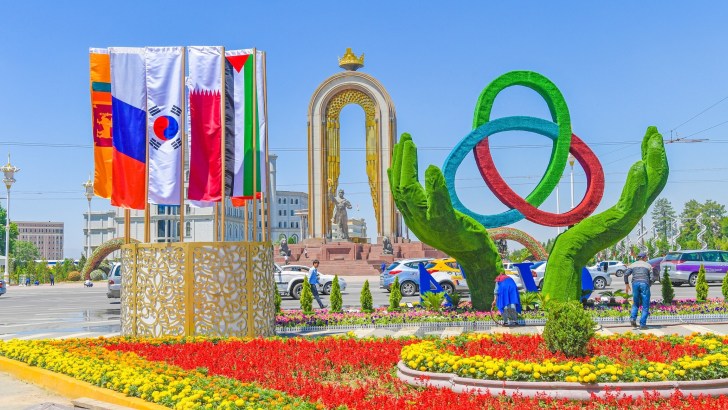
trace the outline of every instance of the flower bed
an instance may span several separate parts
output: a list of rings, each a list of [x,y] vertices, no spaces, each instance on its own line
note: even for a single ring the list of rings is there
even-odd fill
[[[728,397],[687,396],[677,392],[665,400],[649,394],[646,398],[632,399],[613,392],[586,402],[541,397],[531,398],[515,395],[457,393],[447,389],[431,387],[414,387],[396,378],[396,365],[403,353],[421,344],[422,340],[360,339],[327,337],[319,339],[243,339],[175,338],[153,339],[106,339],[47,341],[18,341],[0,342],[0,354],[134,396],[171,407],[197,409],[213,408],[218,409],[255,408],[267,409],[294,408],[366,409],[408,409],[431,408],[466,409],[526,409],[533,408],[580,409],[645,409],[665,406],[675,409],[728,408]],[[451,345],[463,354],[484,353],[492,348],[476,339],[461,339],[452,339]],[[695,337],[683,353],[698,355],[715,350],[710,348],[713,339]],[[642,343],[646,347],[657,339],[634,338],[634,344]],[[553,356],[548,359],[555,363],[562,358]],[[611,349],[613,345],[605,344],[602,348]]]
[[[280,327],[325,326],[344,326],[383,325],[427,323],[462,322],[470,322],[491,321],[490,313],[473,311],[470,302],[463,302],[458,309],[434,313],[421,307],[407,308],[400,312],[389,312],[384,308],[378,308],[372,313],[355,312],[335,313],[324,310],[318,310],[308,315],[299,310],[284,311],[276,317],[276,325]],[[660,302],[652,301],[650,310],[652,317],[675,315],[728,315],[728,306],[723,299],[712,299],[702,303],[698,303],[693,299],[677,300],[673,305],[664,305]],[[610,307],[602,304],[598,304],[593,307],[587,308],[594,318],[598,319],[615,318],[627,318],[631,307],[623,305]],[[526,320],[532,319],[545,320],[544,312],[536,309],[531,311],[524,311],[520,317]]]

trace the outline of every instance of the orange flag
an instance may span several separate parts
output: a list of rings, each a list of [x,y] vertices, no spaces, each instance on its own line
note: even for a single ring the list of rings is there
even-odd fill
[[[97,197],[110,198],[112,191],[112,137],[111,128],[112,124],[111,91],[110,58],[107,49],[92,49],[90,51],[90,81],[92,116],[92,124],[94,147],[94,192]]]

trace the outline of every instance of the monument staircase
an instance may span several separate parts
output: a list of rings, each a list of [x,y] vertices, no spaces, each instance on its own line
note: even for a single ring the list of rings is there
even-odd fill
[[[396,242],[392,244],[393,254],[389,255],[383,254],[383,244],[377,244],[346,242],[326,242],[309,240],[302,244],[288,244],[290,252],[289,264],[297,264],[311,266],[314,259],[318,259],[320,263],[319,268],[322,273],[329,274],[337,274],[342,276],[376,275],[380,274],[380,267],[383,262],[388,265],[396,260],[426,257],[436,258],[445,257],[444,253],[421,242],[412,242],[398,237]],[[275,248],[275,262],[281,265],[285,264],[284,257],[280,256],[279,247]]]

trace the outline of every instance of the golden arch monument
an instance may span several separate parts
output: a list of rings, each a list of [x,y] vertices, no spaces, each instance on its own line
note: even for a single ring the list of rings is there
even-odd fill
[[[402,228],[396,213],[386,172],[391,163],[393,146],[396,141],[396,115],[394,106],[388,93],[374,77],[355,71],[363,66],[364,54],[357,58],[349,48],[339,62],[340,67],[346,70],[324,80],[312,95],[308,111],[308,176],[309,192],[308,215],[308,237],[325,239],[331,237],[332,228],[333,204],[328,195],[337,191],[340,172],[340,127],[339,119],[341,111],[348,104],[358,104],[365,112],[366,169],[376,220],[376,229],[380,237],[396,238],[401,236]]]

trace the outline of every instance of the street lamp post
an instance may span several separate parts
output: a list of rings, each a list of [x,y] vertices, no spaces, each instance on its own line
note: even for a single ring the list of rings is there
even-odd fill
[[[5,231],[6,235],[5,242],[5,259],[4,280],[7,285],[9,282],[9,268],[10,260],[9,256],[10,224],[9,212],[10,196],[10,189],[12,185],[16,180],[14,178],[14,174],[21,170],[10,163],[10,155],[8,155],[8,163],[4,166],[0,168],[4,175],[3,181],[6,185],[7,191],[6,220],[6,224]]]
[[[574,171],[575,157],[570,153],[568,157],[568,161],[570,166],[570,180],[571,200],[571,209],[575,208],[574,207]]]
[[[90,229],[91,207],[91,201],[94,195],[93,183],[89,175],[89,179],[82,185],[85,189],[85,195],[88,201],[87,225],[86,234],[86,255],[87,261],[90,256]]]

